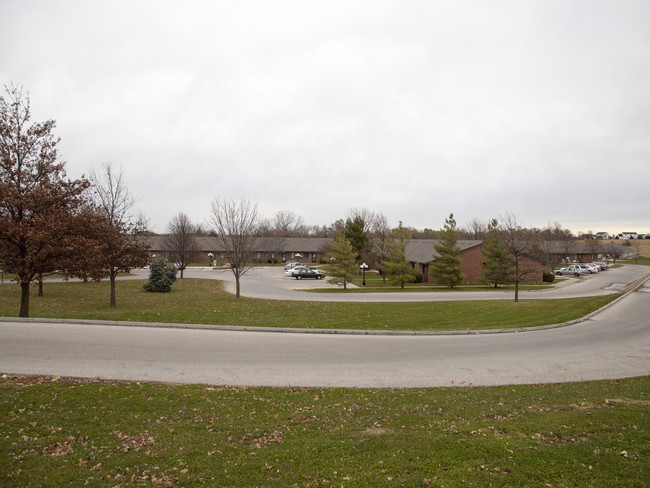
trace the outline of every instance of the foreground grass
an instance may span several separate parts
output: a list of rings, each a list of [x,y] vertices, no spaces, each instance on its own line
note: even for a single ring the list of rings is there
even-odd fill
[[[627,487],[647,487],[650,476],[650,378],[557,385],[393,390],[240,388],[16,377],[4,376],[0,379],[0,485],[45,487],[220,486],[308,487],[313,486],[358,487],[362,486]]]
[[[31,296],[30,317],[106,320],[281,327],[398,330],[455,330],[509,328],[536,326],[568,321],[584,316],[614,299],[617,295],[560,300],[524,300],[517,303],[506,300],[415,303],[365,303],[295,302],[241,298],[240,302],[223,290],[216,280],[185,279],[175,282],[170,293],[147,293],[142,288],[143,280],[117,281],[117,308],[109,308],[109,283],[46,283],[44,297]],[[0,316],[17,316],[19,305],[19,286],[5,285],[0,288]]]

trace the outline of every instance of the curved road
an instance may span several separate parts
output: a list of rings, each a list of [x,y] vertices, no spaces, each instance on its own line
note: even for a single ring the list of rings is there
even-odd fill
[[[0,323],[0,371],[4,373],[52,375],[233,385],[383,387],[429,387],[562,382],[628,377],[650,374],[650,288],[644,287],[629,294],[589,320],[569,327],[516,333],[442,336],[374,336],[236,331],[71,324],[8,321]]]
[[[471,300],[514,299],[514,291],[493,291],[461,292],[451,291],[429,292],[383,293],[311,293],[307,290],[318,288],[330,288],[337,289],[337,286],[328,284],[325,280],[297,280],[285,276],[281,267],[261,267],[252,269],[242,278],[241,291],[243,296],[255,298],[306,301],[371,302],[405,302]],[[591,275],[587,275],[578,279],[569,277],[553,289],[532,291],[520,291],[520,299],[537,298],[570,298],[601,295],[619,292],[627,285],[647,275],[650,269],[646,266],[634,265],[626,265],[622,267]],[[226,270],[215,271],[210,268],[192,268],[185,271],[185,277],[223,280],[226,284],[226,290],[234,294],[234,280],[231,272]],[[139,278],[146,278],[148,271],[141,269]]]

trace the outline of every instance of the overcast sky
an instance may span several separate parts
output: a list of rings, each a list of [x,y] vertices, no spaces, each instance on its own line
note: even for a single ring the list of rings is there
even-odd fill
[[[0,0],[0,81],[24,86],[30,93],[34,120],[54,119],[68,176],[75,178],[106,161],[122,167],[138,208],[150,219],[155,231],[164,232],[170,219],[181,210],[198,223],[208,222],[211,199],[247,197],[269,218],[280,210],[292,210],[310,224],[326,225],[345,216],[347,208],[365,208],[385,214],[392,225],[440,228],[451,211],[460,224],[513,212],[524,226],[544,226],[555,221],[575,231],[650,232],[650,8],[648,0],[374,1],[65,1]]]

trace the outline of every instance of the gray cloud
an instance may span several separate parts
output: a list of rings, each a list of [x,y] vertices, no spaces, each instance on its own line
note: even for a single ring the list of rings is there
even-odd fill
[[[391,222],[438,228],[451,210],[461,222],[513,212],[528,226],[557,221],[576,230],[650,231],[648,194],[650,142],[650,4],[640,1],[359,2],[139,2],[27,1],[0,3],[3,29],[0,33],[0,78],[24,85],[30,91],[35,119],[56,118],[62,156],[72,177],[88,171],[89,166],[108,160],[123,167],[141,209],[162,232],[172,216],[182,210],[199,222],[208,216],[210,200],[217,196],[245,196],[258,203],[265,214],[285,209],[299,213],[308,223],[327,224],[344,216],[347,207],[365,207],[386,214]]]

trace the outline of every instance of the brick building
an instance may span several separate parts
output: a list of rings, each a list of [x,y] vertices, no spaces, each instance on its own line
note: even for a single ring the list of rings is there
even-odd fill
[[[261,263],[299,261],[318,265],[325,256],[333,239],[311,237],[297,238],[259,237],[253,253],[253,262]],[[434,244],[440,241],[428,239],[412,239],[406,247],[406,257],[413,268],[422,273],[424,282],[431,282],[435,281],[431,273],[431,265],[438,255],[434,248]],[[461,263],[461,269],[465,276],[465,282],[472,283],[479,282],[483,275],[483,264],[486,260],[482,252],[482,240],[459,240]],[[218,237],[204,236],[197,238],[198,256],[192,261],[208,265],[215,262],[227,264],[226,252],[220,247]],[[167,258],[169,250],[164,247],[165,235],[141,237],[149,247],[149,252],[152,259],[163,256]],[[542,262],[526,259],[524,265],[531,270],[525,281],[534,282],[542,282]]]
[[[319,263],[325,256],[333,239],[327,238],[291,238],[269,237],[259,237],[253,252],[253,262],[264,263],[275,262],[280,263],[297,260],[307,263]],[[198,255],[194,262],[209,264],[214,262],[227,264],[227,257],[217,237],[207,236],[197,237]],[[150,256],[154,259],[161,256],[166,257],[169,251],[165,246],[165,235],[148,236],[140,238],[149,246]]]

